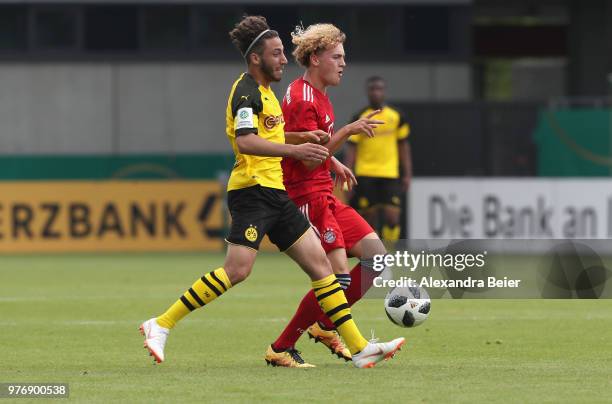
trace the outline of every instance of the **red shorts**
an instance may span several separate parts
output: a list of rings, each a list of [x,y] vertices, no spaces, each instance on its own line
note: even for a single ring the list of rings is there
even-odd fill
[[[321,243],[326,253],[338,248],[344,248],[348,251],[358,242],[366,236],[374,231],[370,225],[351,207],[343,203],[333,195],[325,195],[312,200],[306,204],[297,208],[306,216],[321,239]]]

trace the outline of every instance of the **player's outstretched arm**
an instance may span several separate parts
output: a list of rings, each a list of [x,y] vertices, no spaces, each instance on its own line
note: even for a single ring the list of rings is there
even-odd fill
[[[386,123],[384,121],[372,119],[372,117],[380,112],[380,110],[376,110],[361,118],[345,126],[335,133],[324,146],[329,150],[330,155],[333,155],[336,151],[340,149],[350,136],[357,134],[364,133],[369,137],[374,137],[374,130],[378,125]],[[322,163],[311,161],[303,163],[312,170]]]
[[[330,153],[333,154],[342,147],[342,146],[350,136],[363,133],[369,137],[374,137],[374,130],[377,126],[385,123],[385,121],[372,119],[375,115],[381,112],[381,110],[375,110],[368,114],[364,117],[343,127],[334,134],[326,145]]]
[[[236,144],[241,154],[269,157],[290,157],[295,159],[320,163],[324,161],[329,155],[328,150],[323,146],[310,143],[306,143],[298,145],[275,143],[264,139],[253,133],[250,133],[245,135],[241,135],[236,138]]]

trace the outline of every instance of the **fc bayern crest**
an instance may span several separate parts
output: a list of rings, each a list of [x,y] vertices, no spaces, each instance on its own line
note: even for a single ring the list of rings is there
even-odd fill
[[[323,238],[326,243],[330,244],[336,241],[336,236],[333,230],[333,229],[328,228],[323,235]]]

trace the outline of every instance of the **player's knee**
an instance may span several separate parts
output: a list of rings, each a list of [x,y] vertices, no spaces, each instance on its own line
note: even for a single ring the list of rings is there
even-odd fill
[[[387,253],[386,247],[380,238],[376,233],[370,233],[353,246],[349,252],[351,257],[355,257],[361,259],[370,259],[376,255],[386,255]]]
[[[340,260],[341,259],[329,259],[332,270],[335,274],[345,274],[349,273],[348,261],[347,260],[345,256],[344,259]]]
[[[313,253],[311,262],[314,270],[320,274],[318,275],[323,275],[327,276],[333,273],[332,266],[322,248],[319,252]]]
[[[325,267],[331,274],[332,270],[332,266],[323,250],[320,251],[320,252],[316,254],[315,259],[316,265],[320,267]]]
[[[372,258],[376,256],[383,256],[387,255],[387,251],[383,244],[381,242],[380,247],[374,248],[369,256],[363,258]]]
[[[371,255],[373,256],[376,255],[385,255],[387,254],[387,250],[384,244],[381,239],[377,237],[376,239],[373,239]]]
[[[231,265],[226,265],[225,270],[232,285],[235,285],[245,280],[250,274],[252,269],[252,265],[242,264],[229,264]]]

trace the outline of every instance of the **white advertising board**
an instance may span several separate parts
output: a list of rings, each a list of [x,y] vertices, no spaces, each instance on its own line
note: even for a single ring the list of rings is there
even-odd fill
[[[441,178],[431,179],[415,178],[412,184],[409,201],[409,239],[612,239],[612,179],[590,179],[586,178],[566,179],[480,178]]]

